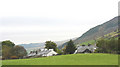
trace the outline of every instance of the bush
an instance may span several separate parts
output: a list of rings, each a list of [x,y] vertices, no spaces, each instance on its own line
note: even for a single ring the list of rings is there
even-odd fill
[[[20,59],[16,56],[12,56],[9,58],[14,59]]]
[[[57,50],[58,55],[62,55],[63,54],[62,50],[58,49]]]

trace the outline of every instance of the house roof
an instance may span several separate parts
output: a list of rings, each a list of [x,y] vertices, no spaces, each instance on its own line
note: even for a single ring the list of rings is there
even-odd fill
[[[46,55],[51,52],[55,54],[58,54],[54,51],[52,50],[54,49],[48,49],[50,50],[44,49],[38,49],[38,50],[34,51],[33,52],[33,53],[28,54],[28,56],[41,55]],[[37,51],[37,55],[36,52],[36,51]]]
[[[83,52],[87,49],[88,49],[93,52],[97,47],[94,45],[88,45],[90,46],[84,45],[86,46],[78,46],[77,51],[78,52]]]

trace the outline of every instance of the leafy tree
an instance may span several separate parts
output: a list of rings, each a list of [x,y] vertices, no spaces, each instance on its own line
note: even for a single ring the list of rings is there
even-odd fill
[[[98,40],[96,46],[97,44],[98,49],[96,51],[100,52],[101,53],[119,53],[120,52],[118,48],[119,47],[118,44],[118,39],[114,38],[106,39],[102,38]]]
[[[2,57],[6,59],[9,59],[12,54],[11,53],[11,49],[16,45],[14,43],[9,40],[5,40],[7,41],[3,41],[0,43],[2,46]]]
[[[54,51],[57,51],[57,47],[56,43],[50,41],[46,41],[45,44],[45,48],[50,49],[54,49]]]
[[[68,54],[73,54],[75,52],[76,48],[72,40],[70,40],[67,44],[65,51],[64,49],[65,52],[63,53]]]
[[[2,57],[5,59],[10,59],[10,57],[12,54],[11,55],[11,50],[12,48],[5,45],[3,45],[2,48]]]
[[[15,44],[12,42],[8,40],[4,41],[3,40],[0,44],[2,45],[2,57],[5,59],[9,59],[14,56],[19,57],[17,58],[21,58],[27,54],[26,49],[25,51],[24,47],[20,46],[17,45],[16,47]]]
[[[98,40],[96,45],[98,46],[96,47],[99,47],[97,51],[99,51],[101,53],[106,53],[106,41],[108,40],[106,40],[102,38]],[[104,50],[104,51],[103,52],[103,50]]]
[[[17,45],[13,47],[15,48],[12,49],[12,55],[15,56],[19,57],[20,58],[24,58],[22,57],[27,55],[27,52],[24,47]]]
[[[3,41],[1,42],[2,46],[5,45],[9,47],[14,47],[16,45],[14,43],[9,40],[5,40],[7,41]]]
[[[2,45],[0,41],[0,56],[2,56]]]
[[[120,54],[120,36],[118,39],[118,54]]]

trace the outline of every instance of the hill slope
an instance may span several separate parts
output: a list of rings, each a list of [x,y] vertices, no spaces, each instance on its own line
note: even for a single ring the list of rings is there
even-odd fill
[[[101,36],[105,36],[104,35],[112,32],[118,29],[118,17],[117,17],[113,18],[113,19],[106,22],[93,28],[92,28],[86,32],[80,37],[75,40],[74,42],[77,44],[79,44],[79,43],[87,41],[93,39],[93,40]]]
[[[84,42],[92,40],[96,40],[97,38],[105,35],[112,32],[116,31],[118,29],[118,25],[120,25],[120,21],[118,21],[118,17],[119,19],[120,17],[120,16],[116,17],[102,24],[92,28],[86,32],[81,36],[79,37],[75,40],[74,41],[75,44],[80,44]],[[67,44],[65,43],[62,45],[62,47]]]
[[[102,24],[92,28],[86,32],[80,37],[76,38],[73,38],[75,44],[82,44],[83,43],[84,45],[84,42],[89,42],[94,43],[94,40],[98,39],[97,38],[105,35],[115,31],[118,29],[118,25],[120,25],[120,21],[119,23],[118,19],[120,16],[119,16],[117,17],[116,17]],[[28,51],[31,50],[38,48],[44,48],[44,44],[46,43],[32,43],[28,44],[19,44],[25,47]],[[62,48],[66,45],[69,40],[66,40],[62,41],[56,41],[55,43],[57,44],[58,48]]]

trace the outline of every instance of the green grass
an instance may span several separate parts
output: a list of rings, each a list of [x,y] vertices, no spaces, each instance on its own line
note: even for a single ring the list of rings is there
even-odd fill
[[[4,65],[118,65],[118,55],[108,54],[95,53],[91,54],[78,54],[64,55],[55,56],[47,57],[37,58],[23,59],[9,60],[3,60],[2,63]]]
[[[119,34],[120,34],[120,33],[116,33],[119,31],[115,32],[112,32],[105,35],[104,34],[104,38],[108,39],[106,38],[110,37],[113,37]],[[86,45],[90,44],[94,45],[95,44],[95,40],[88,40],[90,41],[83,42],[79,45]],[[102,37],[98,37],[97,40],[98,40]],[[118,39],[118,37],[115,38]]]
[[[86,45],[90,44],[94,45],[95,44],[95,40],[91,40],[84,42],[79,45]]]

